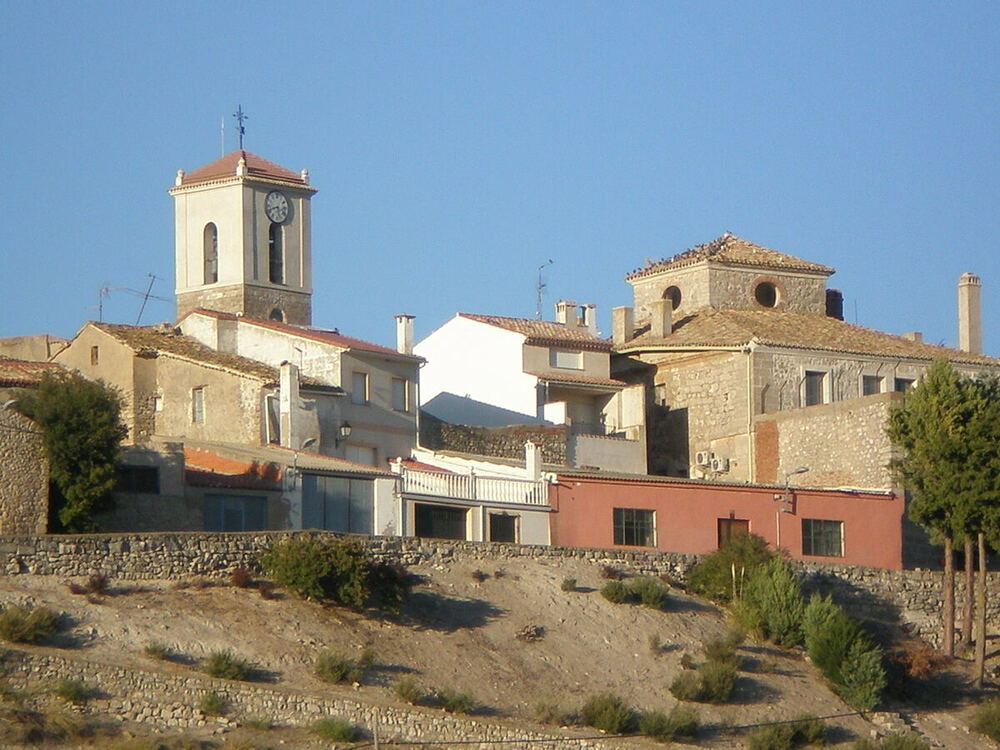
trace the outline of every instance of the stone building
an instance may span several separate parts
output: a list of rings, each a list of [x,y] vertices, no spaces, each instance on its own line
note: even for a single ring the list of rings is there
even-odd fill
[[[810,470],[795,477],[801,486],[888,489],[894,484],[887,468],[892,449],[883,428],[889,408],[936,358],[945,358],[966,374],[1000,369],[1000,361],[982,354],[925,344],[919,334],[892,335],[843,322],[841,293],[825,286],[834,269],[755,245],[730,234],[626,275],[633,289],[633,306],[613,310],[613,337],[618,375],[651,385],[650,470],[658,474],[780,484],[801,466]],[[966,291],[962,320],[973,321],[968,339],[977,341],[978,297]]]

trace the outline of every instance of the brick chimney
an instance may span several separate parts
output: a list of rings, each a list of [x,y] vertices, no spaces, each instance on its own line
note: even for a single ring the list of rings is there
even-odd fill
[[[977,354],[981,353],[982,349],[981,336],[982,332],[980,308],[981,284],[979,277],[967,271],[960,276],[957,289],[958,299],[958,330],[959,348],[964,351]]]
[[[560,300],[555,303],[555,314],[556,322],[561,323],[569,327],[574,327],[577,325],[576,314],[576,302],[565,300]]]
[[[413,355],[413,322],[414,316],[406,314],[398,314],[395,316],[396,324],[396,351],[402,354]]]
[[[612,339],[615,346],[622,345],[631,339],[634,335],[634,312],[632,307],[626,306],[612,307]]]
[[[666,338],[672,333],[673,313],[672,301],[669,299],[662,299],[651,302],[651,316],[650,335],[654,338]]]

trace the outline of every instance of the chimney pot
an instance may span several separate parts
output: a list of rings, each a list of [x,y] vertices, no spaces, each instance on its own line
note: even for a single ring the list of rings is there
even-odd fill
[[[569,327],[577,325],[576,316],[576,303],[568,300],[560,300],[555,303],[555,310],[556,322],[560,323]]]
[[[966,352],[978,354],[982,352],[982,331],[980,305],[981,293],[981,281],[977,275],[967,272],[961,275],[958,282],[958,328],[959,348]]]
[[[633,308],[628,306],[620,306],[612,308],[612,338],[614,346],[620,346],[633,338],[634,334],[634,315]]]
[[[399,314],[395,316],[396,324],[396,351],[402,354],[413,355],[413,322],[414,316],[406,314]]]
[[[673,313],[672,301],[669,299],[655,300],[651,305],[651,318],[650,335],[654,338],[666,338],[672,333]]]
[[[595,336],[598,334],[596,322],[596,305],[592,303],[581,304],[580,315],[580,326],[586,329],[589,334]]]

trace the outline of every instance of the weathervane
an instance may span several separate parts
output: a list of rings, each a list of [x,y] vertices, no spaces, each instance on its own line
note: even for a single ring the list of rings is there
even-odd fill
[[[238,105],[238,109],[233,115],[237,123],[237,131],[239,139],[239,149],[243,151],[243,140],[245,132],[244,122],[249,118],[243,111],[241,105]]]

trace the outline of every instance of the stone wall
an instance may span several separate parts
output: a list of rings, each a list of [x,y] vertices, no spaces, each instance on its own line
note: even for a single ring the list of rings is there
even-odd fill
[[[206,533],[184,532],[153,534],[0,537],[0,575],[27,575],[84,576],[101,569],[114,580],[179,579],[190,576],[226,576],[238,567],[255,568],[258,553],[275,540],[289,536],[291,532]],[[940,642],[941,576],[937,571],[893,570],[855,566],[795,562],[806,574],[806,591],[828,591],[860,617],[897,616],[916,633],[936,643]],[[559,547],[419,539],[411,537],[357,537],[377,559],[397,560],[406,565],[446,562],[465,559],[495,562],[524,558],[550,560],[581,559],[597,565],[616,565],[635,573],[667,575],[681,582],[697,560],[695,555],[638,550]],[[1000,627],[1000,596],[989,599],[988,617],[993,627]],[[990,591],[1000,588],[1000,573],[987,574]],[[299,535],[324,535],[330,532],[293,532]],[[962,591],[955,587],[960,612]]]
[[[48,465],[41,442],[38,426],[31,420],[9,409],[0,409],[0,534],[43,534],[47,531],[48,508]]]
[[[420,445],[433,450],[441,450],[504,458],[524,460],[524,443],[529,440],[540,445],[544,462],[560,464],[566,464],[566,436],[565,427],[552,427],[541,425],[523,425],[492,428],[453,424],[442,421],[425,412],[420,413]]]
[[[89,687],[99,689],[101,694],[89,700],[85,710],[158,728],[184,728],[216,724],[221,727],[248,717],[265,717],[280,725],[301,726],[329,716],[344,719],[361,728],[370,736],[377,724],[381,741],[397,740],[446,742],[478,738],[487,747],[502,742],[505,748],[556,750],[576,748],[610,748],[610,743],[574,738],[571,732],[548,732],[544,734],[492,719],[488,722],[429,709],[362,702],[337,695],[334,690],[318,695],[280,686],[213,679],[197,673],[174,675],[95,663],[71,656],[9,648],[4,654],[3,667],[9,685],[16,689],[49,688],[60,680],[79,680]],[[197,707],[201,697],[213,691],[224,699],[229,709],[226,717],[206,717]]]

